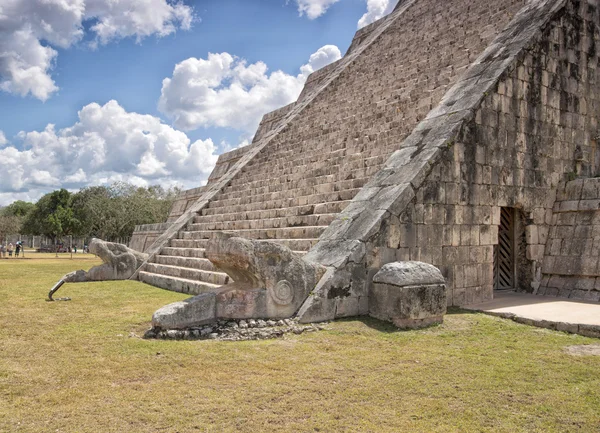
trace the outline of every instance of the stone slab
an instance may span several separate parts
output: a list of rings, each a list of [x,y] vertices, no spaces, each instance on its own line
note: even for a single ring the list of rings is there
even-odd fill
[[[518,322],[587,336],[600,338],[600,303],[593,303],[577,301],[512,292],[499,292],[494,294],[494,299],[482,303],[465,306],[464,309],[482,312],[488,314],[509,318]]]

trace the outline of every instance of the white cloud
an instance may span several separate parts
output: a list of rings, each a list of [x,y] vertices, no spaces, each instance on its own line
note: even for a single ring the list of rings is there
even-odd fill
[[[367,0],[367,12],[359,19],[358,24],[359,29],[389,14],[394,9],[398,2],[398,0]]]
[[[301,16],[305,14],[310,20],[315,19],[324,14],[330,6],[338,2],[340,0],[297,0],[298,10]]]
[[[0,148],[8,143],[8,141],[5,136],[5,135],[1,129],[0,132]]]
[[[114,39],[135,36],[138,41],[145,37],[152,35],[165,36],[175,32],[178,26],[186,30],[190,28],[193,17],[191,8],[181,3],[172,3],[162,0],[88,0],[86,4],[86,19],[94,18],[98,21],[91,28],[102,44]]]
[[[189,29],[193,18],[192,9],[180,3],[170,3],[164,0],[74,0],[3,0],[0,4],[0,90],[23,96],[30,95],[45,102],[58,89],[50,74],[57,57],[57,52],[53,47],[67,48],[81,40],[84,35],[84,22],[92,23],[90,30],[98,42],[106,43],[110,40],[127,37],[134,37],[138,40],[151,35],[164,36],[174,32],[178,28]]]
[[[258,62],[248,65],[246,61],[233,56],[229,53],[209,54],[207,59],[189,58],[176,65],[172,77],[163,79],[161,94],[158,106],[159,110],[171,118],[177,127],[186,130],[212,126],[221,127],[228,127],[248,132],[254,132],[264,114],[292,102],[297,99],[309,74],[342,57],[337,46],[326,45],[311,55],[308,63],[302,66],[298,76],[289,75],[281,71],[275,71],[269,74],[267,65],[263,62]]]
[[[21,143],[20,150],[15,146],[0,148],[0,170],[6,182],[0,183],[0,204],[5,204],[20,197],[35,199],[45,192],[61,187],[73,189],[121,180],[141,185],[157,184],[170,185],[177,183],[192,187],[198,186],[208,177],[216,162],[215,147],[211,139],[199,140],[192,143],[186,134],[162,123],[159,118],[127,111],[113,100],[102,106],[93,102],[79,110],[79,120],[72,126],[57,130],[51,123],[42,131],[21,132],[18,137]]]

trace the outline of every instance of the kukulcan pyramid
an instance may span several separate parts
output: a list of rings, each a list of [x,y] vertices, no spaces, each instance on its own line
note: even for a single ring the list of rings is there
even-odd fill
[[[420,261],[438,267],[445,280],[447,305],[461,306],[493,298],[495,290],[510,289],[600,302],[600,137],[599,0],[402,0],[391,14],[357,32],[344,58],[312,74],[297,102],[265,115],[251,145],[221,155],[207,185],[184,193],[174,206],[166,224],[138,227],[130,246],[150,256],[132,277],[159,288],[227,300],[230,314],[249,314],[243,303],[278,309],[307,322],[368,314],[374,276],[388,263]],[[226,289],[243,283],[268,286],[268,295],[250,295]]]

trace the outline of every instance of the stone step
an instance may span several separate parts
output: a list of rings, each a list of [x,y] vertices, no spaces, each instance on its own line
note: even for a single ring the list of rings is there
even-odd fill
[[[325,230],[328,226],[306,226],[302,227],[289,227],[265,229],[229,230],[220,231],[216,230],[182,231],[177,235],[181,239],[210,239],[215,237],[221,233],[225,233],[248,239],[266,240],[283,239],[297,239],[318,238]]]
[[[278,143],[278,146],[270,148],[267,151],[263,149],[251,162],[254,165],[262,164],[269,161],[280,161],[286,159],[292,159],[300,156],[303,158],[319,156],[333,157],[346,154],[348,150],[347,145],[345,141],[336,140],[329,143],[318,142],[318,149],[308,143],[305,143],[304,151],[302,155],[298,155],[297,146],[290,143]]]
[[[271,241],[278,243],[287,247],[296,252],[305,252],[318,242],[318,239],[271,239]],[[172,247],[181,248],[198,248],[205,249],[209,239],[171,239],[170,242]]]
[[[330,213],[330,214],[294,216],[275,218],[254,219],[227,221],[214,221],[193,223],[187,226],[186,231],[218,230],[220,231],[225,230],[266,229],[288,227],[317,226],[328,226],[336,217],[338,213]],[[199,219],[204,217],[196,217]]]
[[[162,253],[153,257],[153,263],[164,265],[174,266],[181,267],[197,269],[207,271],[218,271],[214,266],[208,259],[204,258],[186,257],[165,255]]]
[[[262,165],[245,167],[243,172],[234,178],[229,185],[234,186],[241,186],[255,182],[261,181],[270,183],[277,182],[281,179],[292,180],[308,179],[326,175],[337,175],[338,173],[353,174],[360,169],[371,168],[376,171],[387,160],[387,152],[386,155],[379,155],[370,157],[360,154],[346,156],[345,158],[338,157],[329,160],[325,159],[318,161],[304,163],[296,161],[287,161],[281,164],[271,166],[268,162]],[[368,177],[368,174],[359,177]]]
[[[305,179],[322,178],[325,176],[333,176],[338,180],[369,177],[378,171],[382,164],[377,164],[369,165],[362,161],[355,161],[355,164],[339,165],[328,164],[324,163],[312,168],[304,166],[291,166],[280,171],[275,171],[269,172],[259,175],[252,173],[248,175],[244,173],[233,179],[230,184],[232,188],[244,188],[248,185],[258,185],[259,187],[281,182],[297,182]]]
[[[153,286],[177,292],[193,295],[197,295],[202,293],[211,292],[219,288],[221,286],[196,280],[191,280],[164,275],[157,274],[145,271],[140,271],[138,279],[140,281]]]
[[[369,178],[356,178],[326,183],[321,183],[308,186],[295,187],[296,182],[274,182],[269,185],[257,188],[242,188],[242,187],[231,189],[227,192],[219,194],[218,200],[225,200],[239,198],[244,198],[250,202],[255,201],[264,201],[265,198],[270,199],[275,199],[287,197],[310,195],[329,192],[340,191],[349,189],[360,188],[368,182]]]
[[[210,208],[206,207],[202,209],[201,214],[194,218],[194,223],[225,221],[236,221],[248,219],[254,219],[277,218],[293,216],[299,216],[315,214],[322,214],[339,213],[351,202],[347,200],[345,201],[339,201],[327,202],[314,205],[305,205],[273,209],[245,210],[229,213],[219,213],[223,208]]]
[[[219,208],[223,209],[222,213],[228,213],[247,210],[246,211],[273,209],[292,207],[306,205],[313,205],[330,202],[351,200],[360,190],[360,188],[302,196],[291,196],[275,199],[268,199],[263,196],[264,200],[260,201],[250,201],[244,198],[239,198],[227,200],[217,200],[208,204],[208,208]],[[253,197],[257,199],[258,195]]]
[[[207,271],[199,269],[195,269],[184,267],[165,265],[154,263],[147,263],[144,268],[144,271],[156,274],[181,278],[188,280],[201,281],[215,285],[221,285],[228,284],[230,278],[227,274],[220,272]]]
[[[368,131],[362,131],[364,136],[355,140],[350,143],[337,141],[325,145],[322,140],[303,141],[301,145],[302,153],[298,152],[298,143],[288,142],[285,147],[270,147],[259,154],[249,163],[248,167],[258,166],[262,164],[272,164],[276,166],[292,161],[296,164],[328,160],[339,158],[345,159],[352,155],[360,155],[364,157],[373,157],[387,154],[391,148],[402,142],[407,136],[407,131],[400,131],[400,122],[394,128],[376,132],[377,144],[368,137]],[[398,101],[393,101],[389,104],[396,105]]]
[[[166,247],[161,250],[160,255],[171,256],[184,257],[195,258],[199,258],[197,259],[205,258],[205,250],[200,248],[182,248],[170,247]]]
[[[298,174],[289,175],[266,179],[259,179],[243,184],[228,186],[223,190],[223,193],[231,193],[232,191],[245,190],[253,190],[268,187],[274,187],[293,183],[295,188],[303,187],[354,179],[354,174],[349,172],[345,173],[336,172],[338,173],[327,174],[311,177],[305,177],[305,174],[298,178]],[[274,189],[270,192],[276,191]]]

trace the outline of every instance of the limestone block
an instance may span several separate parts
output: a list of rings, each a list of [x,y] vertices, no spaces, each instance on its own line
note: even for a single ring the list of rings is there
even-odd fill
[[[391,322],[403,329],[416,329],[443,322],[443,316],[446,311],[446,287],[444,278],[439,270],[434,266],[420,262],[394,262],[386,265],[374,276],[372,286],[369,293],[369,315],[378,319]]]
[[[285,246],[269,241],[257,241],[220,234],[209,240],[206,249],[206,256],[216,267],[226,272],[235,282],[228,285],[226,290],[218,296],[218,318],[289,318],[295,313],[325,272],[324,266],[309,262]]]
[[[206,293],[178,302],[172,303],[162,307],[153,314],[152,321],[153,328],[168,329],[183,329],[194,326],[210,323],[216,320],[216,293]]]

